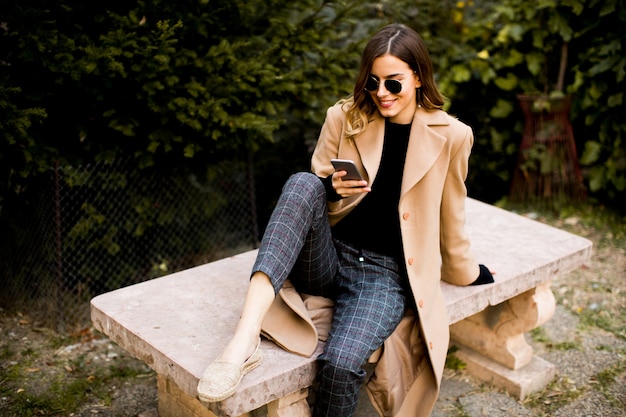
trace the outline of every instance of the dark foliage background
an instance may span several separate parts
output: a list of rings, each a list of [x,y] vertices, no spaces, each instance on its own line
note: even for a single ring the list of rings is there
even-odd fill
[[[155,174],[174,175],[190,187],[202,188],[245,171],[245,192],[254,195],[252,206],[260,235],[284,180],[293,172],[306,169],[327,107],[351,93],[362,48],[368,37],[388,22],[402,22],[416,29],[427,42],[434,62],[439,86],[449,99],[448,110],[473,127],[476,139],[468,181],[469,196],[493,203],[507,198],[522,131],[522,116],[516,96],[528,92],[574,96],[570,116],[589,199],[622,212],[626,179],[625,110],[624,101],[626,69],[625,39],[619,30],[626,22],[624,0],[540,0],[533,2],[478,0],[386,0],[374,1],[304,0],[183,0],[175,2],[161,0],[125,1],[31,0],[24,2],[0,0],[0,189],[0,266],[4,280],[15,279],[13,266],[19,254],[29,253],[28,259],[42,259],[30,233],[35,222],[54,222],[47,207],[56,200],[50,195],[50,176],[59,169],[78,170],[82,167],[127,164],[124,172],[116,173],[115,195],[128,202],[137,241],[157,233],[157,228],[176,229],[176,222],[193,212],[201,222],[216,213],[211,199],[222,202],[229,191],[215,186],[209,200],[191,208],[165,206],[158,186],[152,193],[138,196],[137,179]],[[113,238],[105,250],[120,244],[112,231],[120,228],[113,215],[90,211],[90,202],[74,203],[76,222],[61,234],[66,251],[73,251],[72,226]],[[83,193],[92,195],[97,183],[72,182],[64,175],[65,187],[82,187]],[[568,56],[562,78],[559,74],[562,45],[567,45]],[[181,246],[180,239],[168,243]]]

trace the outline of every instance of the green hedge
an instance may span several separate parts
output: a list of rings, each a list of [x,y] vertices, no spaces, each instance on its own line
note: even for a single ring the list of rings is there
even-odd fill
[[[326,107],[351,91],[364,40],[380,26],[396,20],[418,29],[431,49],[440,85],[450,100],[449,110],[474,127],[477,138],[469,190],[492,202],[506,195],[521,133],[521,115],[514,96],[527,91],[554,91],[561,45],[567,42],[569,51],[563,92],[574,94],[572,119],[586,182],[593,196],[615,205],[626,187],[626,166],[624,104],[626,62],[623,36],[616,30],[626,22],[623,0],[458,1],[442,0],[324,1],[255,0],[143,1],[136,2],[60,0],[56,2],[37,0],[24,3],[3,1],[0,29],[0,107],[3,111],[0,127],[6,140],[0,142],[0,216],[5,217],[14,199],[21,200],[33,177],[58,162],[76,164],[134,156],[139,167],[166,165],[197,166],[223,159],[225,154],[255,152],[258,168],[269,180],[281,183],[287,171],[306,167],[307,152],[316,138]]]

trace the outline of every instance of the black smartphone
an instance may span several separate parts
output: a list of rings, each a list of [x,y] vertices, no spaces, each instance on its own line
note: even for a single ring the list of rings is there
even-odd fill
[[[351,160],[335,159],[330,160],[336,171],[346,170],[347,174],[340,179],[344,180],[362,180],[364,179],[354,162]]]

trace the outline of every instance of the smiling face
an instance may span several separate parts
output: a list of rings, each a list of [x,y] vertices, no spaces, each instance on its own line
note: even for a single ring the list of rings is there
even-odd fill
[[[413,116],[417,106],[417,88],[421,87],[421,82],[418,77],[411,69],[407,63],[396,57],[390,54],[386,54],[375,59],[372,64],[370,75],[379,81],[378,90],[369,92],[372,99],[382,116],[388,118],[391,122],[401,124],[408,124],[412,122]],[[402,84],[402,88],[399,93],[393,94],[386,89],[385,84],[385,80],[397,80]]]

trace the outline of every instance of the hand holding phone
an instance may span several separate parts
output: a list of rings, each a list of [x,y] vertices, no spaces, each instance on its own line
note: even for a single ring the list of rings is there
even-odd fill
[[[340,178],[343,180],[364,180],[363,176],[362,176],[354,162],[350,160],[338,159],[331,159],[331,162],[334,167],[336,171],[345,171],[348,173],[344,176]]]
[[[349,160],[335,159],[330,159],[336,171],[344,171],[347,173],[340,177],[340,181],[333,180],[333,186],[338,194],[343,198],[362,193],[370,192],[371,190],[366,181],[353,161]]]

